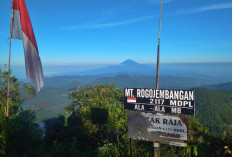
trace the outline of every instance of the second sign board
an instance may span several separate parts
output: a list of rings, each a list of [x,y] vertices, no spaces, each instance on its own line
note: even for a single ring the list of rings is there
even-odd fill
[[[158,114],[140,112],[128,111],[128,130],[129,136],[130,138],[142,140],[159,142],[160,143],[173,145],[180,146],[184,147],[187,146],[187,119],[185,115],[181,118],[175,116],[171,116],[157,115]]]

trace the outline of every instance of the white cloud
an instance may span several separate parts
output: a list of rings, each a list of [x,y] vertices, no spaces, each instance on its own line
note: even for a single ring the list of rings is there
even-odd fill
[[[160,3],[160,0],[145,0],[147,1],[154,4],[155,3]],[[162,3],[169,3],[175,0],[162,0]]]
[[[69,31],[73,30],[86,29],[95,29],[100,28],[113,27],[118,26],[125,25],[138,22],[154,18],[154,16],[144,16],[146,17],[142,17],[128,20],[119,22],[111,22],[107,23],[95,24],[91,24],[77,25],[73,26],[65,27],[66,30],[71,30]]]
[[[232,4],[231,2],[229,3],[215,4],[203,7],[193,9],[180,11],[177,13],[182,14],[188,14],[201,12],[213,10],[229,9],[230,9],[232,8]]]
[[[159,4],[160,2],[160,0],[142,0],[143,3],[145,1],[149,4]],[[162,0],[162,2],[163,4],[173,2],[175,0]],[[136,1],[135,0],[135,2],[136,2]]]
[[[144,3],[145,2],[152,5],[155,4],[160,4],[160,0],[132,0],[133,3],[141,2]],[[162,0],[162,4],[170,3],[171,2],[172,2],[176,0]]]

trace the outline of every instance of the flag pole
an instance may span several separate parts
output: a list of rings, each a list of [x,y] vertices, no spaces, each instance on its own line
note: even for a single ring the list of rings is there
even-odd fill
[[[162,10],[162,0],[160,0],[160,13],[159,28],[159,34],[158,41],[157,56],[157,63],[156,78],[156,89],[160,88],[159,87],[159,65],[160,51],[160,40],[161,28],[161,24]]]
[[[9,54],[8,69],[8,77],[7,92],[7,105],[5,109],[5,115],[8,119],[9,115],[10,104],[9,106],[10,99],[10,70],[11,54],[11,43],[12,35],[13,19],[13,8],[11,11],[11,20],[10,29],[10,33],[9,48]]]
[[[161,25],[162,9],[162,0],[160,0],[160,12],[159,27],[159,34],[158,41],[157,56],[157,63],[156,78],[156,89],[160,88],[159,87],[159,66],[160,50],[160,39],[161,29]],[[160,143],[154,142],[153,141],[154,153],[154,157],[160,157]]]

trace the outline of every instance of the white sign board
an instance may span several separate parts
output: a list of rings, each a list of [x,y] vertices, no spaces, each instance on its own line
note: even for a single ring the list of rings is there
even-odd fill
[[[128,111],[128,127],[129,137],[131,138],[149,141],[158,142],[165,144],[169,144],[176,145],[177,142],[179,146],[185,146],[187,141],[187,128],[186,123],[188,122],[184,122],[181,118],[174,116],[166,116],[159,114],[140,112]]]

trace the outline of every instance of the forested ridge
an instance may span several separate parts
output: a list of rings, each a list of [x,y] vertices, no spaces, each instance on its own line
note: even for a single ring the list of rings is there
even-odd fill
[[[232,129],[231,123],[232,125],[232,92],[228,92],[212,90],[203,88],[197,88],[196,90],[195,88],[196,94],[196,116],[199,121],[203,124],[209,128],[209,130],[215,133],[222,134],[228,134],[232,137],[231,127]]]
[[[112,84],[100,85],[82,85],[74,87],[70,92],[69,96],[71,100],[70,105],[66,106],[62,114],[57,118],[49,119],[45,121],[46,132],[43,132],[39,124],[35,122],[35,112],[28,110],[23,110],[20,106],[24,100],[29,99],[35,95],[34,90],[27,84],[20,86],[16,78],[11,76],[11,89],[10,102],[11,106],[9,120],[4,115],[4,108],[6,104],[7,78],[7,72],[0,71],[0,105],[1,109],[0,120],[0,156],[4,156],[40,157],[95,156],[130,156],[130,140],[127,134],[127,112],[124,108],[123,101],[123,90]],[[231,93],[227,92],[221,92],[204,89],[196,89],[196,115],[197,119],[191,116],[188,121],[188,142],[189,144],[187,148],[183,148],[165,145],[161,145],[161,152],[162,156],[189,156],[190,154],[193,156],[231,156],[232,139],[230,111],[232,107]],[[153,156],[153,150],[152,143],[138,140],[132,140],[132,152],[133,156]]]

